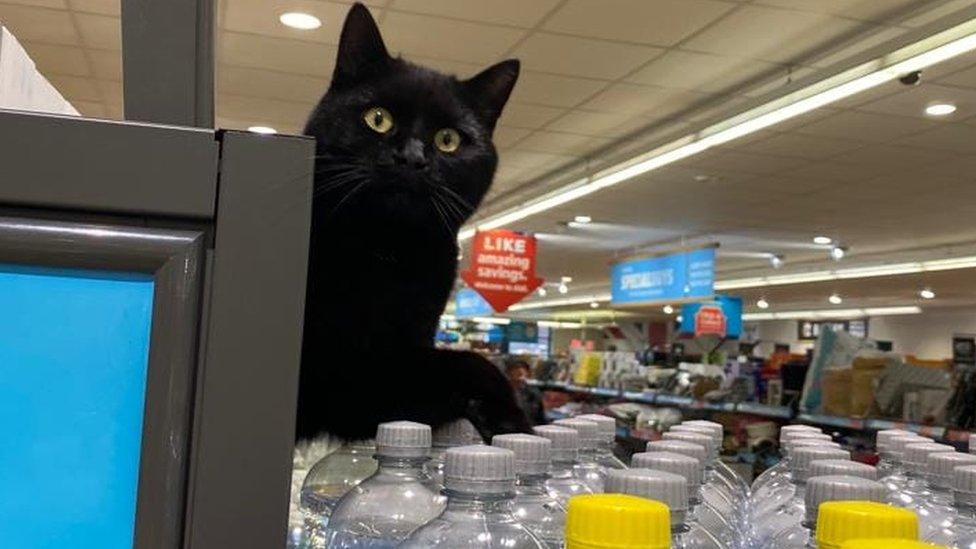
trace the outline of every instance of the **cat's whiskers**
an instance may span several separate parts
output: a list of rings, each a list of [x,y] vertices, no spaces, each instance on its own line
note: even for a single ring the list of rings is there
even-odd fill
[[[449,238],[455,238],[455,231],[452,229],[450,224],[444,211],[436,199],[436,195],[430,195],[429,198],[442,224],[446,231]]]

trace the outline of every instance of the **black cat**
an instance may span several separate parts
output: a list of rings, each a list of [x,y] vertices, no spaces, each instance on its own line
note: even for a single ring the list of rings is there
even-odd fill
[[[528,431],[529,425],[502,372],[478,354],[433,349],[436,327],[455,280],[458,261],[457,232],[485,196],[497,166],[497,155],[491,140],[494,127],[516,81],[520,68],[517,60],[504,61],[465,81],[389,56],[376,25],[365,6],[353,5],[343,27],[332,84],[308,121],[305,133],[317,139],[317,151],[310,260],[296,437],[303,440],[325,432],[349,439],[372,437],[378,423],[398,419],[414,420],[436,426],[463,416],[471,420],[485,438],[501,432]]]

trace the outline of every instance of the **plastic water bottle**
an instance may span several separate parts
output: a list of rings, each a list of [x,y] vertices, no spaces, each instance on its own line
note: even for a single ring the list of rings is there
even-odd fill
[[[598,424],[598,433],[599,437],[596,449],[596,462],[602,466],[607,470],[616,469],[624,469],[628,466],[615,456],[613,451],[616,439],[616,420],[611,417],[599,414],[583,414],[575,417],[576,418],[594,422]]]
[[[886,451],[888,455],[887,474],[882,477],[881,482],[887,486],[890,492],[897,493],[907,484],[908,480],[902,459],[905,446],[909,444],[927,442],[933,442],[932,440],[913,433],[909,433],[911,434],[894,436],[887,440],[887,449]]]
[[[779,531],[761,546],[779,549],[805,549],[815,537],[813,533],[816,529],[818,517],[818,511],[823,503],[833,501],[861,501],[882,502],[886,494],[886,488],[878,482],[855,476],[832,475],[809,478],[803,506],[791,508],[788,513],[798,513],[796,523]]]
[[[461,419],[445,424],[433,430],[432,437],[432,446],[430,454],[430,459],[425,465],[425,469],[432,478],[438,487],[443,487],[444,452],[452,447],[476,444],[480,437],[473,425],[466,419]]]
[[[847,542],[858,539],[888,538],[902,540],[918,540],[918,518],[910,511],[881,503],[866,501],[827,501],[819,505],[814,530],[810,533],[812,541],[807,545],[807,549],[837,549]]]
[[[662,440],[678,440],[700,445],[706,447],[707,455],[705,466],[705,484],[716,491],[720,492],[733,504],[736,514],[742,514],[744,500],[742,494],[738,492],[735,485],[715,471],[715,463],[718,459],[718,450],[713,437],[701,433],[672,430],[662,434]]]
[[[779,445],[781,457],[780,461],[774,465],[768,468],[753,480],[751,487],[753,491],[782,474],[788,471],[788,464],[785,462],[788,458],[788,452],[786,446],[786,442],[792,434],[804,433],[817,434],[822,434],[820,429],[811,426],[803,425],[787,425],[781,427],[779,433]]]
[[[688,491],[686,479],[680,475],[647,469],[633,468],[628,470],[614,470],[609,472],[606,484],[607,493],[622,493],[659,501],[667,505],[670,511],[671,545],[672,549],[725,549],[725,545],[713,536],[699,524],[688,520]]]
[[[579,439],[579,434],[576,430],[555,425],[534,426],[534,434],[551,440],[551,462],[549,474],[549,478],[546,482],[547,489],[565,508],[570,498],[578,495],[594,493],[589,485],[582,480],[576,470],[578,466],[577,462]]]
[[[374,440],[349,442],[317,462],[306,475],[300,492],[300,508],[304,521],[304,535],[307,540],[306,544],[314,546],[324,544],[325,530],[333,510],[341,497],[376,471],[378,462],[373,457],[376,450]]]
[[[513,516],[550,548],[561,548],[564,542],[565,510],[556,497],[549,492],[546,483],[549,478],[550,455],[552,442],[547,438],[523,434],[505,434],[493,436],[492,445],[514,451],[516,473],[515,498],[512,508]]]
[[[807,446],[796,448],[791,455],[791,483],[782,485],[772,491],[762,501],[756,501],[756,506],[752,509],[751,522],[756,529],[769,520],[769,515],[776,513],[777,509],[795,498],[802,500],[809,471],[810,464],[817,460],[850,460],[850,455],[848,451],[826,446]]]
[[[663,503],[625,494],[593,494],[574,497],[570,503],[567,514],[566,537],[566,549],[671,549],[669,510]]]
[[[472,445],[450,448],[445,452],[444,480],[447,505],[441,514],[412,533],[400,547],[405,549],[454,548],[515,549],[545,549],[545,545],[513,516],[511,505],[515,497],[515,453],[507,449],[482,445]]]
[[[920,522],[921,538],[926,539],[952,524],[955,515],[953,490],[954,470],[959,467],[976,465],[976,455],[957,452],[940,452],[929,455],[927,475],[928,489],[926,496],[918,508],[914,509],[919,516]]]
[[[782,486],[792,484],[792,464],[791,455],[795,449],[803,447],[829,447],[841,449],[841,445],[829,439],[829,435],[810,433],[802,435],[792,435],[788,437],[781,448],[785,458],[779,463],[783,468],[779,474],[760,485],[754,484],[750,495],[750,508],[755,507],[757,503],[766,500],[771,492]]]
[[[953,476],[952,491],[953,497],[951,505],[945,511],[941,521],[936,528],[922,532],[923,538],[927,541],[944,545],[956,549],[971,549],[976,547],[976,465],[966,465],[953,468]]]
[[[703,501],[701,497],[702,475],[702,469],[697,459],[688,456],[671,452],[645,452],[632,455],[631,466],[635,468],[657,470],[679,475],[686,479],[688,494],[688,509],[687,513],[688,521],[699,524],[727,547],[739,547],[741,540],[740,531],[723,515]]]
[[[891,474],[895,465],[892,454],[892,447],[890,443],[891,439],[896,437],[914,435],[912,432],[900,429],[888,429],[876,432],[875,445],[879,460],[876,466],[882,478]]]
[[[926,501],[930,494],[925,476],[928,466],[928,459],[931,454],[940,453],[955,452],[955,448],[948,445],[929,442],[906,444],[901,451],[905,480],[901,485],[900,490],[891,492],[889,496],[889,502],[896,505],[916,510]]]
[[[588,485],[593,493],[603,492],[603,485],[608,469],[599,462],[597,449],[600,444],[599,424],[593,421],[582,419],[572,418],[554,421],[554,425],[574,429],[579,435],[579,447],[577,461],[577,465],[575,469],[576,475]]]
[[[860,539],[848,541],[841,545],[839,549],[946,549],[925,542],[902,539],[882,538],[875,538],[873,539]]]
[[[395,421],[379,425],[376,436],[378,469],[374,474],[352,489],[340,499],[331,516],[327,532],[327,546],[331,549],[361,548],[382,549],[395,547],[414,530],[439,515],[444,508],[444,499],[434,491],[432,479],[422,467],[429,458],[431,435],[430,426],[406,421]]]
[[[672,440],[649,441],[646,446],[646,452],[671,452],[681,454],[696,459],[701,466],[702,482],[700,494],[704,503],[715,510],[721,516],[736,523],[737,505],[723,488],[706,482],[707,467],[710,460],[708,450],[705,446],[680,440]]]
[[[681,423],[680,425],[672,427],[672,430],[691,430],[691,432],[699,432],[710,435],[713,439],[713,443],[717,453],[720,455],[724,442],[724,428],[721,424],[705,420],[689,420]],[[716,472],[727,480],[732,485],[736,492],[742,500],[748,499],[750,488],[748,483],[718,456],[713,463]]]

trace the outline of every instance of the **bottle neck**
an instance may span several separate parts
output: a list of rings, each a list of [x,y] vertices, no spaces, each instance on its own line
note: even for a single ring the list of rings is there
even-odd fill
[[[444,493],[447,497],[447,509],[456,512],[479,512],[484,513],[509,512],[511,500],[515,497],[514,491],[491,493],[476,493],[472,491],[462,490],[445,489]]]
[[[528,490],[534,488],[545,489],[546,480],[549,478],[549,474],[545,473],[534,473],[530,474],[521,474],[517,475],[516,484],[516,489],[524,489]]]
[[[393,456],[377,454],[375,457],[381,470],[397,471],[404,472],[411,470],[421,471],[424,464],[430,459],[427,455],[419,456]]]
[[[976,493],[953,491],[953,506],[957,511],[961,515],[972,517],[976,517]]]

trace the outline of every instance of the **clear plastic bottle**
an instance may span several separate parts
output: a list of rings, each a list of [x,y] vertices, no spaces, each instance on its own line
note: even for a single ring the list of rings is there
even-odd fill
[[[433,430],[432,435],[432,446],[430,454],[430,459],[425,465],[425,469],[440,489],[443,485],[444,454],[448,448],[475,444],[480,440],[480,436],[469,420],[463,418],[445,424]]]
[[[614,449],[616,438],[616,420],[611,417],[599,414],[583,414],[575,417],[576,418],[594,422],[598,424],[598,432],[599,438],[596,450],[596,461],[607,470],[616,469],[623,469],[628,468],[626,464],[616,457],[614,453]]]
[[[567,514],[566,537],[566,549],[671,549],[669,510],[663,503],[625,494],[592,494],[574,497],[570,503]]]
[[[553,425],[574,429],[579,433],[579,447],[575,474],[587,484],[593,493],[603,492],[603,485],[608,469],[600,463],[597,449],[600,444],[599,424],[593,421],[582,419],[573,418],[554,421]]]
[[[946,549],[945,547],[914,540],[883,538],[873,538],[871,539],[860,539],[844,542],[839,549]]]
[[[956,466],[953,470],[953,497],[951,508],[947,510],[943,520],[935,529],[923,533],[923,540],[944,545],[953,549],[971,549],[976,548],[976,465]]]
[[[589,485],[582,480],[577,472],[578,465],[577,461],[579,440],[579,434],[576,430],[555,425],[534,426],[534,434],[551,440],[551,463],[546,486],[549,491],[563,507],[567,506],[569,499],[578,495],[594,493]]]
[[[634,468],[657,470],[679,475],[685,478],[688,486],[689,505],[688,512],[689,519],[697,522],[727,547],[738,547],[742,538],[736,523],[730,522],[726,516],[702,500],[701,495],[703,468],[698,460],[686,455],[664,451],[633,453],[631,464]],[[675,441],[670,444],[683,444]]]
[[[715,459],[714,464],[715,471],[726,479],[734,488],[741,500],[747,500],[750,492],[750,485],[720,458],[721,451],[724,445],[724,428],[721,424],[705,420],[691,420],[682,422],[679,426],[672,427],[672,430],[679,429],[690,429],[694,432],[701,432],[712,436],[714,445],[719,456]]]
[[[895,465],[892,459],[890,440],[896,437],[915,435],[912,432],[901,429],[888,429],[881,430],[876,433],[875,443],[876,451],[880,459],[876,465],[882,478],[891,474]]]
[[[546,549],[545,545],[512,515],[512,503],[515,497],[515,453],[507,449],[482,445],[449,448],[445,454],[444,480],[447,505],[441,514],[412,533],[400,547],[404,549],[442,548],[446,549],[469,548],[498,549]]]
[[[894,491],[889,494],[889,503],[917,511],[928,499],[930,495],[927,483],[926,474],[928,466],[928,458],[931,454],[938,453],[955,452],[954,447],[947,445],[930,442],[923,442],[904,445],[901,452],[905,480],[901,485],[900,490]]]
[[[707,448],[702,445],[675,439],[668,440],[652,441],[647,443],[646,452],[673,452],[694,458],[701,464],[702,484],[700,493],[703,502],[717,511],[721,516],[734,523],[738,523],[737,516],[737,504],[722,488],[706,482],[707,468],[710,458]]]
[[[815,530],[811,532],[812,539],[805,549],[838,549],[846,542],[857,539],[885,538],[911,540],[918,540],[918,528],[917,517],[910,511],[882,503],[866,501],[828,501],[821,504],[818,508]]]
[[[671,548],[676,549],[725,549],[725,545],[699,524],[688,519],[688,487],[685,477],[667,472],[648,469],[633,468],[628,470],[614,470],[609,472],[606,485],[607,492],[633,495],[664,503],[670,509],[671,538]]]
[[[907,484],[908,480],[904,466],[902,462],[904,447],[909,444],[927,442],[933,442],[932,440],[913,433],[906,435],[899,435],[888,438],[886,452],[888,456],[886,465],[887,473],[881,478],[881,482],[887,486],[890,492],[895,493],[899,492]]]
[[[815,434],[819,435],[822,434],[821,430],[812,426],[802,425],[787,425],[780,427],[779,435],[779,446],[781,457],[780,461],[774,465],[768,468],[755,478],[751,486],[751,490],[754,491],[788,470],[788,465],[786,461],[788,458],[788,451],[786,444],[790,437],[802,433]]]
[[[493,436],[492,445],[514,451],[516,472],[515,498],[512,508],[513,515],[549,548],[560,549],[564,544],[565,510],[556,497],[549,492],[546,483],[549,478],[549,469],[552,442],[547,438],[523,434],[505,434]]]
[[[810,532],[816,528],[819,507],[824,502],[849,500],[882,502],[886,494],[886,488],[878,482],[860,477],[843,475],[815,476],[809,479],[803,500],[786,505],[779,514],[770,516],[770,521],[779,527],[769,528],[770,536],[760,541],[757,547],[773,547],[777,549],[804,549],[813,537]],[[854,462],[846,462],[854,466]]]
[[[848,451],[826,446],[803,446],[791,451],[791,473],[792,483],[784,484],[773,490],[764,499],[755,502],[755,506],[752,510],[750,522],[754,531],[758,529],[758,539],[764,539],[767,533],[762,526],[770,522],[769,515],[777,513],[778,509],[795,499],[802,501],[811,462],[818,460],[850,460],[850,455]]]
[[[333,511],[327,530],[327,547],[334,549],[364,548],[383,549],[395,547],[414,530],[437,516],[444,508],[444,498],[434,491],[432,480],[422,467],[429,458],[431,431],[428,425],[405,421],[395,421],[379,425],[376,438],[377,471],[342,497]]]
[[[940,452],[928,455],[928,465],[927,480],[929,489],[928,494],[916,511],[920,518],[921,538],[926,539],[951,525],[957,512],[954,507],[955,502],[953,492],[954,470],[959,467],[976,465],[976,455],[958,452]]]
[[[700,445],[705,447],[708,455],[705,465],[705,484],[713,490],[721,492],[734,506],[735,515],[741,515],[744,510],[743,506],[744,500],[742,494],[737,491],[735,486],[723,476],[716,472],[715,463],[718,459],[718,449],[712,436],[696,432],[670,430],[662,435],[662,440],[678,440]]]
[[[325,530],[333,510],[341,497],[376,471],[377,465],[374,455],[376,450],[374,440],[348,442],[335,451],[319,460],[309,471],[304,480],[300,494],[300,508],[304,521],[304,535],[307,540],[306,544],[315,545],[324,543]]]
[[[775,478],[771,478],[761,486],[754,485],[750,495],[749,508],[755,508],[758,502],[766,500],[772,492],[782,486],[792,484],[792,466],[791,453],[797,448],[814,446],[841,449],[840,444],[827,439],[828,435],[809,436],[814,434],[809,433],[801,436],[794,435],[789,437],[782,448],[785,456],[778,466],[784,466],[786,471],[781,471]]]

